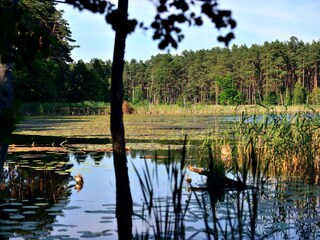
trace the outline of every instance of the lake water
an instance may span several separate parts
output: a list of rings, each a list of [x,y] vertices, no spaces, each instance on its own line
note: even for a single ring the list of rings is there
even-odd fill
[[[5,177],[0,188],[0,239],[117,239],[115,212],[115,189],[112,153],[77,154],[73,153],[13,153],[8,155],[8,161],[5,167]],[[234,191],[227,191],[216,197],[213,204],[207,191],[188,192],[189,184],[183,181],[182,206],[189,205],[184,219],[186,238],[197,239],[207,239],[206,229],[215,229],[222,240],[225,235],[227,239],[239,239],[239,232],[244,239],[250,239],[253,234],[253,239],[320,239],[320,187],[306,184],[300,179],[282,180],[270,179],[261,190],[251,189],[240,192]],[[139,215],[147,216],[140,184],[133,165],[142,173],[141,169],[149,168],[154,188],[154,199],[161,212],[165,215],[166,206],[171,204],[172,195],[165,165],[160,155],[157,162],[150,158],[144,160],[144,156],[152,156],[155,152],[132,151],[128,153],[129,173],[134,204],[134,210],[137,215],[134,219],[134,230],[139,233],[152,229],[153,223],[149,225],[144,222]],[[205,177],[188,171],[186,175],[191,178],[193,185],[202,185],[205,181]],[[83,176],[85,182],[82,186],[77,185],[73,177],[79,173]],[[196,164],[195,158],[189,156],[191,164]],[[175,155],[177,161],[180,153],[176,150]],[[157,163],[157,176],[154,170]],[[169,218],[174,219],[173,213]]]

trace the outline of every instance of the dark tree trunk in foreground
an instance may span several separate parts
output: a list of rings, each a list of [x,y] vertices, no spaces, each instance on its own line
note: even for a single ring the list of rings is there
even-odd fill
[[[4,23],[8,25],[9,32],[2,32],[5,40],[5,46],[1,46],[6,50],[0,53],[0,184],[2,180],[3,165],[6,159],[7,154],[8,150],[9,138],[13,129],[14,122],[13,121],[13,108],[12,104],[13,100],[13,77],[12,73],[13,51],[13,32],[15,29],[16,22],[14,17],[9,21]],[[7,7],[7,11],[11,12],[12,17],[15,16],[17,11],[16,11],[19,1],[20,0],[12,0]]]
[[[122,107],[123,97],[123,74],[124,62],[125,44],[127,33],[126,27],[128,8],[128,0],[118,0],[118,23],[116,29],[112,70],[111,93],[111,131],[113,146],[114,165],[116,182],[116,213],[118,228],[118,239],[132,239],[132,220],[133,208],[128,172],[127,161],[125,149],[124,127]]]
[[[16,23],[14,17],[10,21],[4,24],[9,25],[7,29],[9,29],[8,32],[2,32],[6,45],[4,46],[6,50],[0,53],[0,184],[2,180],[3,165],[6,159],[7,151],[8,151],[9,137],[13,129],[14,122],[13,121],[13,76],[12,72],[13,42],[13,32],[9,32],[15,30]],[[8,6],[6,10],[10,12],[12,16],[16,16],[16,10],[19,0],[12,0]],[[4,58],[6,62],[2,62]]]
[[[13,92],[12,70],[9,64],[0,64],[0,126],[0,179],[0,183],[2,179],[3,166],[5,161],[8,148],[8,138],[11,133],[12,126],[13,122],[12,110]]]

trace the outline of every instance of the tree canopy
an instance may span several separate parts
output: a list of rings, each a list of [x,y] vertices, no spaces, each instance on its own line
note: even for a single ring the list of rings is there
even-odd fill
[[[253,104],[262,103],[282,105],[286,103],[285,98],[286,94],[292,99],[296,83],[300,82],[306,97],[302,98],[299,104],[307,103],[312,104],[319,103],[316,92],[318,88],[320,57],[320,41],[309,43],[305,43],[292,36],[288,41],[281,42],[277,40],[259,45],[255,44],[249,47],[245,45],[238,46],[234,45],[230,48],[215,47],[209,50],[185,51],[179,55],[159,54],[146,61],[140,61],[132,60],[125,65],[124,80],[127,100],[132,101],[137,87],[141,88],[142,93],[140,95],[144,96],[144,100],[153,103],[161,103],[165,104],[178,103],[183,99],[192,104],[198,103],[213,104],[225,104],[230,103]],[[234,94],[238,96],[236,101],[230,100]],[[228,98],[228,102],[222,99]]]
[[[55,3],[48,1],[43,1],[23,0],[17,1],[16,5],[9,0],[3,0],[0,4],[0,30],[2,33],[0,37],[0,49],[1,63],[7,63],[9,58],[13,57],[13,62],[25,65],[38,57],[54,59],[61,62],[72,62],[71,50],[75,47],[71,45],[74,41],[71,37],[71,32],[68,23],[63,17],[63,12],[56,9],[55,7]],[[12,10],[9,9],[14,7],[15,14],[12,14]]]
[[[294,36],[287,41],[282,42],[278,41],[266,42],[262,45],[242,46],[233,45],[229,48],[215,47],[211,49],[198,51],[186,50],[177,56],[168,53],[158,54],[144,61],[133,59],[125,62],[123,75],[124,85],[124,97],[127,101],[137,103],[172,104],[200,103],[207,104],[250,104],[263,103],[284,105],[301,103],[315,104],[319,102],[317,91],[318,87],[320,57],[320,42],[305,43]],[[112,60],[104,61],[100,59],[93,59],[87,63],[81,61],[60,65],[53,60],[41,61],[32,63],[32,68],[19,68],[15,73],[16,95],[25,102],[31,102],[38,101],[42,102],[49,101],[73,102],[89,100],[110,102],[110,92],[107,91],[110,87]],[[298,101],[293,100],[295,85],[300,82],[305,95]],[[219,79],[232,80],[232,87],[225,82]],[[233,99],[235,94],[238,100]],[[28,91],[24,91],[27,87]]]

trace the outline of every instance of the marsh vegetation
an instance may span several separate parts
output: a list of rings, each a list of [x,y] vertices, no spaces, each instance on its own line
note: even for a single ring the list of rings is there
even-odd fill
[[[244,114],[235,116],[185,115],[168,115],[162,118],[154,115],[146,115],[143,120],[140,115],[126,115],[128,137],[131,133],[140,133],[130,138],[127,155],[129,162],[129,172],[134,205],[134,236],[138,239],[159,238],[198,239],[222,239],[237,238],[241,239],[270,238],[317,238],[320,233],[319,200],[320,195],[319,180],[319,133],[320,123],[318,114],[314,112],[284,113],[280,114],[270,111],[265,115]],[[24,135],[25,146],[11,146],[2,183],[1,224],[0,233],[5,239],[11,236],[30,237],[45,236],[50,239],[93,237],[99,239],[113,239],[116,234],[114,172],[112,166],[111,145],[90,142],[100,137],[92,131],[98,131],[99,126],[108,122],[100,116],[88,116],[86,117],[31,117],[22,122],[15,133]],[[60,140],[68,137],[65,131],[73,126],[75,133],[78,127],[82,131],[92,123],[91,138],[83,142],[71,142],[78,138],[76,133],[60,146]],[[40,133],[55,136],[59,130],[62,137],[56,142],[42,145],[40,140],[28,134]],[[243,189],[227,188],[218,184],[222,176],[244,185]],[[204,168],[210,173],[206,176],[197,174],[187,168],[187,164],[199,168]],[[84,178],[83,186],[78,186],[74,178],[79,172]],[[92,220],[92,226],[84,225],[83,218]],[[150,135],[141,135],[143,131],[150,131]],[[183,139],[188,134],[187,141]]]
[[[234,117],[228,114],[228,109],[217,105],[260,104],[288,106],[292,104],[318,104],[319,42],[305,43],[294,36],[287,42],[276,41],[250,47],[233,45],[230,49],[217,47],[210,50],[184,51],[181,55],[159,54],[144,62],[124,61],[125,43],[128,34],[134,31],[136,27],[147,28],[139,19],[128,19],[128,0],[120,0],[117,8],[108,1],[65,1],[80,10],[84,9],[102,14],[115,31],[114,60],[91,59],[90,63],[72,62],[71,51],[74,47],[69,26],[53,1],[20,1],[3,1],[0,6],[3,33],[0,38],[0,71],[0,173],[1,179],[0,238],[54,239],[107,238],[132,239],[132,216],[134,206],[135,237],[144,239],[225,238],[291,238],[292,231],[300,238],[316,238],[318,234],[317,204],[313,197],[319,197],[315,184],[319,183],[318,134],[318,117],[315,113],[281,114],[266,112],[264,117],[251,106],[240,111],[251,114]],[[209,17],[218,29],[230,26],[230,32],[216,39],[226,45],[234,38],[233,30],[237,25],[229,10],[219,10],[216,1],[198,1],[200,5],[181,0],[169,5],[164,1],[155,2],[156,13],[150,26],[160,49],[176,48],[184,36],[179,24],[186,23],[190,26],[202,26],[202,16]],[[187,162],[206,173],[199,181],[186,167]],[[130,147],[125,144],[123,113],[157,114],[149,118],[145,115],[125,116],[126,133]],[[26,117],[10,138],[21,112]],[[265,221],[278,222],[273,211],[281,217],[278,225],[264,225]],[[261,209],[264,203],[271,209],[271,217]],[[127,156],[131,162],[129,173],[132,180],[132,188],[129,184]],[[135,103],[134,107],[127,105],[123,111],[123,99]],[[304,179],[303,186],[296,187],[297,179]],[[296,190],[304,196],[297,203]],[[12,93],[25,104],[18,105]],[[288,213],[297,219],[287,222]],[[15,143],[10,146],[8,158],[5,163],[9,142]]]

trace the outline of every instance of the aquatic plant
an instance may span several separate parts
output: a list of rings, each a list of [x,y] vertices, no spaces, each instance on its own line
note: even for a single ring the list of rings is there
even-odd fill
[[[256,230],[259,195],[261,183],[259,178],[265,173],[261,173],[258,159],[255,154],[255,149],[252,143],[246,146],[245,150],[247,154],[245,159],[240,165],[234,157],[231,161],[233,165],[228,167],[225,160],[229,158],[231,154],[230,147],[215,145],[213,149],[208,145],[209,152],[207,182],[207,191],[203,194],[200,206],[204,211],[205,232],[208,239],[244,239],[254,239],[262,237]],[[226,203],[224,216],[219,213],[221,203]],[[226,153],[221,149],[230,149]],[[245,212],[250,212],[246,216]]]
[[[319,168],[319,150],[320,128],[320,119],[319,115],[313,112],[301,112],[293,114],[286,113],[278,114],[271,112],[261,117],[255,115],[251,116],[243,114],[235,132],[237,132],[235,145],[237,148],[238,159],[246,160],[246,155],[243,151],[245,145],[255,146],[255,154],[262,168],[270,165],[271,174],[279,178],[282,174],[286,176],[303,175],[309,176],[307,181],[311,183],[319,182],[319,175],[317,175]]]
[[[186,174],[187,169],[192,172],[190,164],[186,170],[186,140],[185,140],[180,161],[174,161],[169,150],[168,157],[165,162],[165,167],[169,186],[168,195],[165,199],[159,200],[155,184],[159,184],[159,173],[157,161],[157,156],[155,159],[154,171],[151,173],[146,160],[144,169],[142,173],[134,166],[143,193],[144,207],[138,216],[143,222],[145,229],[143,233],[136,231],[135,239],[186,239],[185,226],[185,218],[187,213],[190,213],[190,202],[195,201],[202,214],[205,228],[194,231],[190,238],[203,234],[209,239],[220,239],[221,237],[228,238],[231,231],[233,238],[241,238],[246,235],[253,239],[257,235],[254,229],[257,221],[258,188],[247,188],[248,178],[243,176],[249,175],[249,169],[255,171],[255,177],[262,175],[257,169],[257,160],[252,152],[254,152],[253,146],[251,146],[251,158],[243,169],[238,168],[239,174],[235,175],[236,179],[227,177],[228,170],[225,164],[219,156],[221,150],[218,145],[213,149],[207,145],[208,153],[206,170],[200,171],[200,168],[193,168],[199,170],[199,173],[207,175],[206,185],[203,187],[198,187],[192,183],[192,179]],[[219,204],[223,202],[229,203],[234,203],[235,207],[231,209],[227,208],[227,219],[221,219],[218,214]],[[249,218],[243,213],[249,209]],[[249,226],[250,231],[245,231],[245,225]],[[188,194],[183,194],[183,190],[188,190]]]
[[[186,173],[185,165],[187,140],[185,139],[182,152],[181,161],[175,161],[171,154],[170,149],[168,151],[168,157],[165,161],[165,168],[169,187],[168,191],[168,195],[165,200],[165,204],[159,200],[158,194],[160,196],[162,195],[154,192],[155,187],[154,184],[159,184],[159,174],[157,161],[157,157],[155,157],[154,171],[151,174],[145,159],[145,166],[141,175],[135,165],[133,166],[137,174],[142,191],[145,208],[142,209],[142,214],[138,215],[146,225],[145,233],[136,233],[135,239],[148,239],[150,235],[155,239],[185,239],[185,234],[184,219],[188,210],[191,196],[190,192],[187,197],[183,197],[183,191],[185,183]]]

